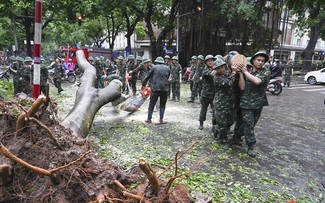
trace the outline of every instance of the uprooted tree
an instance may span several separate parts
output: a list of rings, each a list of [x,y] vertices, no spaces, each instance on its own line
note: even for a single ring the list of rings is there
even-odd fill
[[[109,161],[97,156],[92,150],[90,142],[85,138],[88,134],[97,111],[108,102],[114,102],[115,105],[125,100],[121,92],[122,83],[114,79],[107,87],[100,89],[94,88],[96,73],[95,68],[87,62],[82,51],[77,51],[78,66],[84,71],[73,108],[61,124],[55,118],[56,106],[55,101],[47,97],[41,96],[34,101],[30,101],[30,105],[25,105],[20,101],[0,101],[0,202],[166,202],[190,202],[189,192],[181,185],[174,186],[175,180],[183,178],[192,171],[179,174],[177,170],[177,162],[194,144],[181,154],[177,152],[173,163],[158,176],[153,168],[144,158],[140,158],[139,163],[127,171]],[[161,179],[161,175],[169,170],[172,165],[175,170],[174,175],[167,180]]]

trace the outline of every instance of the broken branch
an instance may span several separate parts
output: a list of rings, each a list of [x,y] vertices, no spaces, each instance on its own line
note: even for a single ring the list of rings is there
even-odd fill
[[[160,187],[159,181],[156,175],[156,174],[151,167],[146,161],[144,158],[140,158],[139,161],[139,166],[140,168],[146,175],[153,188],[154,191],[157,192],[159,191]]]
[[[58,171],[68,167],[80,161],[87,155],[93,151],[88,151],[85,153],[80,157],[74,161],[73,161],[66,165],[50,170],[51,173],[54,173]]]

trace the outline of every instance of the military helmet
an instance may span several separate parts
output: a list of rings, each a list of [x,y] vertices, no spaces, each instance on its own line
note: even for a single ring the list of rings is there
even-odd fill
[[[19,56],[15,58],[17,59],[15,60],[22,62],[24,62],[24,58],[23,58]]]
[[[172,59],[173,60],[177,60],[178,62],[178,57],[177,56],[173,56]]]
[[[94,61],[94,58],[91,56],[89,56],[88,59],[88,61]]]
[[[198,55],[197,59],[199,59],[203,61],[204,61],[204,56],[202,55]]]
[[[197,60],[197,56],[195,55],[194,54],[191,58],[191,59],[196,60]]]
[[[105,58],[105,57],[101,55],[100,58],[100,60],[104,60]]]
[[[246,57],[248,67],[249,66],[253,66],[251,62],[250,63],[251,57]]]
[[[135,58],[134,55],[129,55],[128,58],[128,60],[133,60]]]
[[[17,60],[16,59],[16,57],[14,56],[10,56],[9,59],[13,61]]]
[[[226,65],[225,61],[222,60],[218,58],[218,59],[215,60],[213,65],[213,69],[217,69],[223,66],[224,65]]]
[[[159,56],[159,58],[158,56],[154,62],[157,63],[164,64],[164,59],[163,58]]]
[[[143,57],[143,61],[141,62],[145,63],[150,62],[152,61],[148,58],[146,57]]]
[[[123,56],[118,56],[117,59],[120,60],[124,60]]]
[[[166,59],[170,59],[170,57],[171,56],[167,55],[163,58]]]
[[[215,59],[220,59],[224,61],[224,57],[220,55],[217,55],[216,54]]]
[[[138,56],[137,55],[136,60],[142,61],[144,59],[140,56]]]
[[[204,60],[205,62],[210,59],[211,59],[215,60],[214,56],[210,54],[208,54],[205,58]]]
[[[34,60],[32,58],[28,56],[29,57],[25,57],[24,62],[32,62]]]
[[[269,56],[265,53],[267,52],[261,51],[259,51],[255,53],[250,60],[250,61],[252,65],[254,60],[257,56],[261,56],[265,57],[265,61],[266,63],[269,59]]]
[[[96,61],[100,61],[100,58],[99,57],[95,57],[94,61],[95,60]]]

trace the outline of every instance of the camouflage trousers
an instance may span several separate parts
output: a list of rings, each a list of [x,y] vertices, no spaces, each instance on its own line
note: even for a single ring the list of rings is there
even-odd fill
[[[180,83],[178,82],[172,82],[171,84],[172,94],[172,98],[174,99],[178,98],[176,99],[180,99]]]
[[[217,119],[216,121],[215,136],[220,138],[220,141],[223,143],[227,143],[228,141],[228,134],[227,136],[228,131],[233,123],[233,113],[232,109],[222,108],[215,108],[215,116]],[[214,105],[216,105],[215,103]]]
[[[246,143],[248,146],[252,146],[256,143],[256,139],[254,131],[254,128],[259,119],[261,114],[262,108],[256,109],[243,109],[242,107],[241,112],[242,110],[243,126],[244,135]]]
[[[284,85],[290,86],[291,78],[291,76],[290,75],[286,75],[285,73],[284,78]]]
[[[198,96],[200,97],[201,96],[202,86],[202,82],[194,82],[192,91],[191,95],[191,99],[192,97],[193,99],[197,97]]]
[[[234,121],[236,121],[235,127],[234,128],[234,132],[233,139],[237,140],[241,140],[241,137],[244,136],[243,129],[243,122],[241,108],[240,109],[239,107],[234,109]]]
[[[206,119],[206,115],[208,110],[209,104],[212,109],[212,124],[215,125],[216,123],[216,118],[215,113],[213,109],[214,109],[213,98],[201,97],[201,108],[199,117],[199,121],[205,121]]]

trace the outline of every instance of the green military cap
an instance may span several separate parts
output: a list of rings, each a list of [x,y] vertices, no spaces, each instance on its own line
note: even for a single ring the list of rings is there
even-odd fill
[[[195,55],[194,55],[190,58],[196,60],[197,60],[197,56]]]
[[[157,63],[164,64],[164,59],[163,58],[159,56],[159,58],[158,56],[154,62]]]
[[[128,60],[133,60],[135,58],[134,55],[129,55],[128,58]]]
[[[118,56],[118,58],[116,59],[120,60],[124,60],[123,56]]]
[[[17,60],[16,59],[16,57],[14,56],[10,56],[9,59],[13,61]]]
[[[163,58],[166,59],[170,59],[170,57],[171,56],[167,55]]]
[[[142,61],[144,59],[140,56],[138,56],[137,55],[136,60]]]
[[[24,62],[24,58],[23,58],[19,56],[15,58],[17,59],[15,60],[22,62]]]
[[[248,67],[249,66],[253,66],[251,62],[250,63],[251,57],[246,57]]]
[[[148,58],[143,58],[143,61],[141,62],[145,63],[150,62],[152,61]]]
[[[96,58],[93,60],[98,61],[101,59],[99,57],[94,57]]]
[[[201,60],[204,61],[204,56],[202,55],[200,55],[196,58]]]
[[[219,59],[219,58],[215,60],[213,65],[213,69],[216,69],[222,67],[224,65],[226,65],[225,61],[221,59]]]
[[[104,60],[106,58],[104,56],[100,56],[100,60]]]
[[[253,61],[257,56],[261,56],[265,57],[265,61],[266,63],[269,59],[269,56],[265,53],[267,52],[262,51],[258,51],[260,52],[256,52],[252,57],[250,61],[252,65],[253,63]]]
[[[210,54],[208,54],[205,58],[204,62],[205,61],[206,61],[210,59],[211,59],[215,60],[214,56]]]
[[[88,59],[88,61],[94,61],[94,58],[91,56],[89,56]]]
[[[32,62],[34,60],[32,58],[28,56],[29,57],[25,57],[24,62]]]
[[[177,56],[173,56],[172,59],[173,60],[177,60],[178,62],[178,57]]]
[[[224,61],[224,57],[220,55],[217,55],[216,54],[215,59],[220,59]]]

